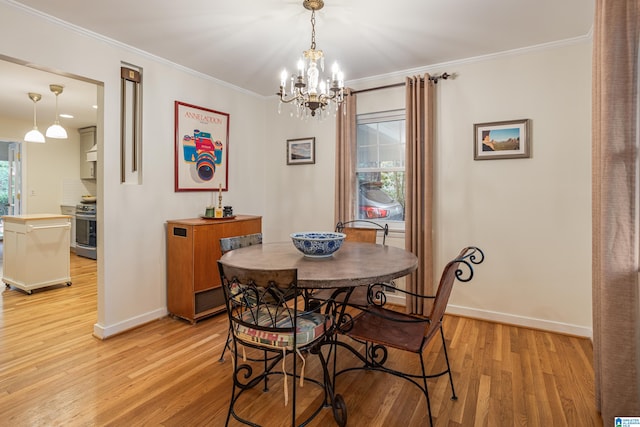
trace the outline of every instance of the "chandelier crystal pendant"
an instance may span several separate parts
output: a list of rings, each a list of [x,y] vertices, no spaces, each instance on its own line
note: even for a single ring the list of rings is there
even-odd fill
[[[59,122],[58,105],[58,95],[63,92],[63,86],[51,84],[50,87],[51,92],[55,93],[56,99],[55,120],[53,124],[48,128],[46,132],[46,136],[50,138],[61,139],[67,139],[68,137],[66,130],[61,126]]]
[[[321,9],[324,5],[323,0],[304,0],[303,5],[306,9],[312,11],[311,18],[312,31],[310,49],[303,52],[302,58],[298,62],[296,77],[291,76],[288,84],[288,74],[285,68],[281,74],[280,89],[277,94],[280,99],[279,112],[283,103],[292,103],[295,107],[298,117],[304,118],[309,116],[321,118],[329,105],[333,105],[336,111],[338,107],[344,100],[344,75],[339,69],[337,63],[333,65],[330,78],[324,78],[320,76],[324,71],[324,54],[322,50],[316,49],[315,34],[315,11]],[[289,92],[286,91],[289,85]]]
[[[33,101],[33,106],[34,110],[33,117],[34,122],[33,129],[29,131],[25,134],[24,141],[27,142],[41,143],[45,143],[45,138],[43,134],[39,131],[37,127],[36,112],[36,104],[41,98],[41,94],[35,93],[28,93],[29,98]]]

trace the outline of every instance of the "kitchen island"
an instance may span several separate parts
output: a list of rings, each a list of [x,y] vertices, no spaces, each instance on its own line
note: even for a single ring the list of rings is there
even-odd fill
[[[7,287],[12,286],[23,290],[30,294],[36,289],[57,284],[64,284],[71,285],[70,268],[70,239],[71,219],[70,215],[52,214],[28,214],[24,215],[3,216],[4,224],[4,236],[3,281]]]

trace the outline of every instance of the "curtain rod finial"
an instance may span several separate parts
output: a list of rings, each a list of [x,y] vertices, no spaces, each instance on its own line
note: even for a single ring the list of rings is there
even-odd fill
[[[430,77],[430,81],[431,79],[436,85],[440,79],[446,80],[450,77],[452,77],[452,75],[446,72],[443,72],[442,74]]]

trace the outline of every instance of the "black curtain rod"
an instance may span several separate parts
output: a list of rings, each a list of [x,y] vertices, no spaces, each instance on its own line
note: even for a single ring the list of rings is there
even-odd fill
[[[396,87],[405,86],[405,83],[397,83],[381,86],[369,88],[358,90],[352,90],[351,93],[353,94],[366,92],[371,91],[391,88]],[[437,84],[440,79],[447,80],[451,75],[446,72],[442,73],[442,74],[434,76],[429,76],[429,80]],[[420,80],[421,82],[424,80],[421,76]]]

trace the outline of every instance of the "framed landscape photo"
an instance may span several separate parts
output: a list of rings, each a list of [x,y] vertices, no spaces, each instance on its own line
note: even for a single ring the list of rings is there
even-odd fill
[[[205,191],[228,190],[228,150],[229,114],[176,101],[175,103],[175,191]]]
[[[523,158],[530,158],[530,119],[523,119],[521,120],[505,121],[474,124],[474,160],[506,159]]]
[[[309,138],[291,139],[287,140],[287,165],[311,164],[315,164],[315,137],[311,137]]]

